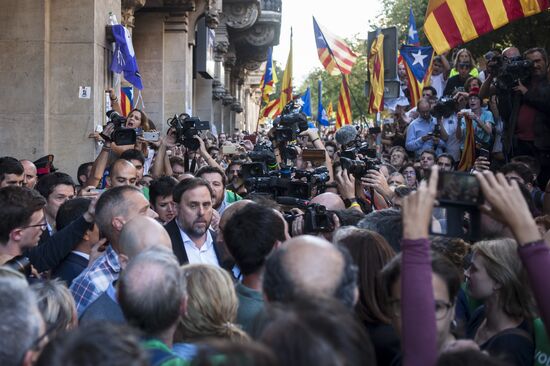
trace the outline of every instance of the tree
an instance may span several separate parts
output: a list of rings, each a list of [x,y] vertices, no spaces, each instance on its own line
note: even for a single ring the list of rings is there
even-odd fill
[[[353,41],[346,40],[355,53],[359,56],[348,78],[349,85],[352,96],[351,101],[353,121],[361,121],[361,112],[366,113],[368,109],[368,103],[367,98],[364,93],[364,85],[367,78],[367,61],[366,44],[365,40],[354,39]],[[302,84],[298,89],[299,93],[304,93],[308,86],[311,88],[312,111],[314,121],[317,119],[318,81],[321,78],[323,86],[323,93],[322,100],[325,110],[331,100],[336,112],[342,77],[341,75],[335,76],[331,76],[323,69],[319,67],[310,72]]]
[[[494,31],[483,35],[482,36],[459,47],[460,48],[466,47],[478,58],[485,54],[488,50],[495,48],[502,49],[509,46],[514,45],[523,51],[529,48],[536,47],[543,47],[550,50],[550,39],[547,35],[550,31],[550,11],[545,11],[539,14],[518,20]],[[420,37],[421,44],[426,45],[429,43],[423,31],[423,25],[429,0],[382,0],[383,8],[382,12],[378,17],[375,27],[383,27],[396,26],[400,34],[400,40],[404,42],[408,25],[409,9],[412,7]]]

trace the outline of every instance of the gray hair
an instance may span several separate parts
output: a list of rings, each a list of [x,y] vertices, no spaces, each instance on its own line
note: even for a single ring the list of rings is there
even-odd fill
[[[149,335],[158,335],[176,323],[180,314],[181,301],[186,295],[185,280],[176,257],[168,250],[157,246],[141,253],[134,258],[120,276],[118,286],[118,293],[119,301],[125,317],[129,323]]]
[[[46,324],[48,331],[61,332],[68,330],[73,326],[76,315],[76,306],[73,297],[63,281],[55,280],[42,281],[32,284],[31,287],[37,299],[38,307]]]
[[[22,279],[12,278],[0,278],[0,318],[2,322],[0,329],[0,364],[4,366],[20,366],[27,351],[29,351],[34,342],[39,338],[40,332],[40,327],[42,320],[36,304],[36,300],[26,281]]]

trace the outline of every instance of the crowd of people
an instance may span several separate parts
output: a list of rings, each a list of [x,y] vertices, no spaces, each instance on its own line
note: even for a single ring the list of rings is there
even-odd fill
[[[166,134],[152,140],[139,133],[156,130],[143,111],[134,109],[123,122],[126,132],[138,132],[131,144],[116,138],[122,127],[111,123],[93,137],[103,146],[95,161],[79,165],[75,182],[69,173],[57,171],[49,159],[43,167],[21,157],[0,157],[0,365],[286,365],[543,365],[550,359],[550,347],[545,326],[550,325],[550,298],[545,289],[550,275],[550,116],[547,54],[540,48],[520,52],[513,47],[484,54],[485,67],[476,68],[474,56],[466,49],[456,51],[451,64],[444,56],[435,57],[431,86],[425,86],[421,100],[411,108],[405,79],[402,100],[393,101],[392,117],[378,128],[345,126],[337,131],[313,128],[293,103],[269,130],[215,134],[197,127],[198,120],[180,115]],[[527,73],[509,83],[509,76],[521,60]],[[114,110],[122,115],[115,91],[109,90]],[[476,147],[472,152],[464,142],[473,133]],[[464,163],[466,153],[474,154],[470,165]]]

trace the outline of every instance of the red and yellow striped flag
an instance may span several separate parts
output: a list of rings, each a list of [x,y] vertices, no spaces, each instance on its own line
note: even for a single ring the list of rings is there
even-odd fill
[[[327,115],[329,119],[330,120],[334,118],[334,114],[332,101],[330,101],[326,111]]]
[[[515,20],[542,12],[550,6],[549,0],[429,0],[424,27],[424,31],[437,54],[443,53],[457,46],[472,40],[480,36],[503,26]]]
[[[342,74],[342,82],[338,102],[337,108],[336,125],[336,129],[338,129],[344,125],[351,124],[352,122],[351,101],[350,96],[350,92],[346,76]]]
[[[287,103],[289,103],[292,99],[292,89],[293,91],[292,82],[293,67],[292,46],[292,33],[291,38],[289,54],[287,60],[286,66],[284,71],[283,76],[281,87],[281,91],[279,99],[280,101],[279,110],[282,111]]]
[[[278,98],[271,101],[262,109],[261,113],[260,113],[262,117],[266,117],[272,119],[280,113],[280,99]]]
[[[461,158],[457,168],[458,171],[469,171],[474,165],[476,157],[475,154],[475,140],[473,123],[471,119],[465,117],[466,123],[466,130],[465,134],[464,147]],[[459,124],[458,128],[461,128]]]
[[[374,113],[383,111],[384,101],[384,66],[383,47],[384,35],[380,32],[372,44],[369,54],[368,61],[368,67],[370,76],[369,101],[369,113]]]

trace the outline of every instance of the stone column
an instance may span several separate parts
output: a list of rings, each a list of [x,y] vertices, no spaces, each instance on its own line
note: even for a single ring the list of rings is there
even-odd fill
[[[95,142],[87,137],[96,125],[104,122],[105,89],[110,83],[111,45],[106,42],[105,27],[108,23],[108,13],[120,14],[120,0],[54,0],[45,1],[23,0],[15,1],[1,0],[0,4],[4,13],[8,15],[0,23],[0,54],[5,56],[0,63],[0,82],[2,86],[0,93],[0,155],[8,155],[35,160],[46,154],[55,154],[55,167],[75,177],[78,164],[94,160]],[[79,93],[79,87],[89,87],[90,92],[85,95]]]

